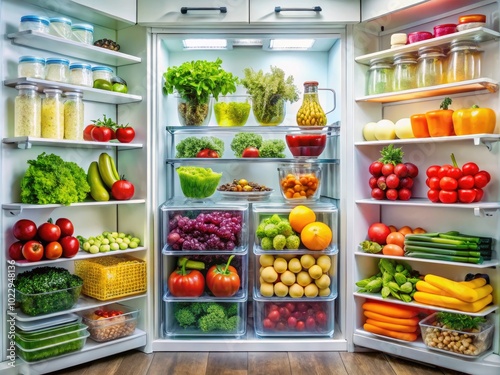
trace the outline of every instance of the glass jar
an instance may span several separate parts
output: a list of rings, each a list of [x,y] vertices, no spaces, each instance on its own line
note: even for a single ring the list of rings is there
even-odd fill
[[[70,19],[62,17],[53,17],[55,18],[50,18],[49,33],[54,36],[61,37],[67,39],[71,39],[72,31],[72,22]]]
[[[29,30],[44,33],[49,33],[49,28],[50,22],[48,18],[40,16],[34,15],[25,15],[20,18],[19,32]]]
[[[71,63],[69,67],[70,74],[69,75],[69,81],[71,84],[92,87],[93,85],[93,77],[92,68],[90,64],[82,63]]]
[[[37,92],[37,87],[34,85],[17,85],[18,94],[15,99],[15,123],[14,136],[17,137],[26,136],[37,137],[41,137],[41,99]]]
[[[417,87],[426,87],[438,85],[446,83],[446,78],[444,74],[445,56],[440,47],[426,47],[419,49],[419,56],[417,64]]]
[[[62,90],[57,89],[45,89],[44,92],[45,96],[42,100],[41,131],[41,138],[64,139],[64,104],[61,99]]]
[[[66,92],[65,95],[66,99],[64,103],[64,139],[75,140],[83,140],[84,120],[84,111],[83,94],[80,92]]]
[[[93,81],[95,81],[99,79],[105,80],[111,83],[111,80],[113,75],[113,71],[110,67],[104,66],[94,66],[93,68],[92,66]]]
[[[46,58],[46,66],[45,79],[50,81],[63,82],[68,82],[69,76],[69,60],[61,58]]]
[[[71,39],[75,41],[83,43],[92,45],[93,43],[93,35],[94,29],[92,25],[88,24],[76,24],[72,25],[72,34]]]
[[[366,95],[373,95],[380,94],[393,91],[392,87],[393,75],[393,67],[391,63],[384,59],[374,59],[370,61],[370,67],[367,74],[367,80]]]
[[[20,56],[18,64],[18,78],[22,77],[44,79],[45,77],[45,59],[43,58],[31,56]]]
[[[304,92],[302,105],[297,113],[296,118],[297,124],[300,126],[325,126],[327,122],[327,118],[325,113],[322,108],[319,102],[318,93],[318,82],[314,81],[304,82]]]
[[[393,65],[394,65],[393,82],[393,90],[398,91],[412,89],[416,87],[416,76],[417,60],[415,56],[411,53],[403,53],[394,56],[394,60]]]
[[[476,43],[469,41],[456,41],[451,44],[447,59],[447,73],[446,77],[448,83],[456,82],[478,78],[481,76],[481,64],[482,52],[478,47]]]

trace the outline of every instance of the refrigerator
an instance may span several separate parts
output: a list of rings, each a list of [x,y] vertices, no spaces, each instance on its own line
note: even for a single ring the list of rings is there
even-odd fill
[[[169,19],[167,10],[153,11],[159,4],[138,0],[137,5],[137,22],[93,3],[64,1],[57,4],[1,0],[3,68],[1,98],[3,113],[1,165],[4,179],[2,190],[2,281],[27,268],[8,264],[7,249],[13,239],[10,228],[20,217],[42,222],[51,217],[69,217],[80,235],[91,236],[107,230],[133,233],[144,241],[131,255],[147,262],[147,292],[117,300],[139,310],[137,328],[131,337],[99,344],[89,339],[81,351],[32,364],[17,362],[21,369],[35,374],[49,372],[135,348],[148,353],[159,351],[296,351],[353,351],[376,350],[408,359],[470,373],[497,374],[500,367],[500,322],[497,310],[500,293],[495,287],[493,301],[486,311],[495,326],[492,347],[478,359],[473,360],[427,349],[420,340],[411,344],[364,332],[363,302],[382,298],[357,292],[356,281],[373,275],[382,256],[362,253],[357,246],[367,238],[367,229],[373,222],[424,228],[431,232],[456,230],[480,236],[497,237],[498,229],[498,135],[383,141],[364,141],[362,133],[364,124],[386,118],[393,121],[437,108],[445,95],[453,98],[452,109],[475,105],[498,109],[498,20],[492,16],[499,12],[497,1],[404,1],[396,5],[378,1],[355,2],[356,20],[336,16],[329,1],[321,2],[335,21],[322,23],[323,13],[281,19],[283,12],[253,16],[255,1],[250,1],[250,25],[237,19],[221,22],[223,14],[179,15]],[[331,251],[335,291],[326,300],[333,330],[328,335],[272,334],[257,335],[263,321],[258,315],[266,301],[258,298],[256,265],[260,255],[254,234],[260,215],[288,212],[293,206],[280,198],[277,166],[296,163],[287,148],[284,160],[246,160],[235,158],[229,146],[238,129],[217,127],[213,114],[208,127],[180,127],[174,95],[163,95],[163,74],[168,67],[199,59],[213,60],[220,57],[226,70],[240,77],[246,67],[268,71],[272,65],[282,67],[287,75],[292,75],[302,94],[304,81],[319,81],[319,87],[335,90],[335,110],[328,115],[328,146],[318,160],[312,162],[321,165],[323,177],[320,202],[311,205],[328,218],[334,232],[336,249]],[[238,255],[243,258],[247,289],[234,300],[245,323],[234,336],[183,335],[172,329],[174,301],[168,296],[167,277],[174,266],[172,254],[164,251],[166,225],[164,216],[173,208],[187,211],[223,209],[228,206],[244,212],[246,248]],[[13,113],[18,57],[23,55],[66,56],[72,60],[111,66],[129,85],[129,94],[107,93],[90,88],[84,90],[86,124],[104,115],[134,126],[137,136],[130,145],[105,145],[73,142],[69,145],[37,139],[13,139]],[[440,91],[420,89],[409,90],[405,98],[392,93],[368,96],[365,91],[369,62],[372,58],[393,56],[390,46],[391,34],[430,30],[437,24],[455,23],[459,14],[487,14],[486,30],[466,35],[480,42],[483,52],[482,79]],[[42,152],[53,152],[86,168],[103,150],[115,156],[118,170],[136,185],[132,201],[76,204],[69,206],[28,206],[20,204],[18,183],[29,161]],[[452,151],[461,164],[472,160],[493,175],[481,203],[448,205],[429,202],[424,172],[430,164],[447,164]],[[223,174],[221,183],[244,177],[275,189],[268,202],[227,201],[217,193],[207,202],[192,205],[184,200],[176,170],[181,164],[208,167]],[[410,201],[371,200],[367,167],[380,157],[380,150],[389,143],[404,148],[404,160],[418,165],[419,171]],[[74,21],[94,24],[94,37],[115,39],[121,46],[119,53],[98,51],[35,33],[18,34],[18,21],[23,14],[70,17]],[[404,259],[417,271],[460,280],[468,273],[488,273],[493,286],[499,285],[497,241],[493,259],[480,265]],[[225,153],[219,160],[177,160],[175,146],[188,136],[217,136],[225,141]],[[287,104],[285,121],[278,127],[259,127],[252,115],[241,131],[259,133],[265,138],[282,138],[297,130],[295,117],[303,98]],[[314,51],[271,51],[264,48],[234,46],[235,39],[256,39],[266,47],[270,38],[299,38],[315,39]],[[232,50],[183,50],[183,38],[223,38],[233,44]],[[9,354],[9,298],[2,299],[3,332],[1,373],[15,373]],[[71,311],[78,312],[110,304],[85,297]],[[331,108],[332,96],[320,90],[320,101],[324,110]],[[75,258],[53,263],[73,271]],[[444,36],[437,45],[449,44],[453,38]],[[9,296],[9,285],[2,282],[3,295]],[[75,89],[70,85],[60,86],[67,90]],[[427,306],[433,312],[441,309]],[[416,51],[408,45],[404,50]]]

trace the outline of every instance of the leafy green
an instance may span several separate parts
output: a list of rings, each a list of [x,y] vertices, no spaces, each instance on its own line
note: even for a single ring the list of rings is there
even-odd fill
[[[459,331],[477,329],[479,325],[486,322],[486,318],[479,316],[471,316],[464,314],[459,314],[441,311],[436,314],[436,320],[450,329]]]
[[[248,132],[238,132],[234,137],[231,143],[231,149],[237,157],[242,157],[242,154],[245,148],[250,147],[256,147],[258,150],[261,147],[263,140],[261,135],[259,134]]]
[[[175,66],[169,67],[163,75],[164,80],[163,91],[164,95],[171,94],[176,90],[180,97],[187,101],[195,103],[207,103],[211,95],[217,100],[220,94],[224,95],[236,92],[236,86],[239,82],[239,78],[221,68],[222,60],[218,57],[217,60],[212,62],[204,60],[200,60],[185,62],[179,66]]]
[[[210,136],[205,136],[200,138],[192,136],[184,139],[177,144],[176,148],[177,152],[176,154],[176,158],[193,158],[197,156],[198,152],[204,149],[208,149],[216,151],[220,158],[224,152],[224,142],[220,139],[216,137]]]
[[[66,162],[60,157],[54,154],[47,154],[44,152],[38,156],[36,160],[28,160],[29,166],[24,175],[20,183],[21,191],[21,202],[31,204],[58,204],[69,205],[72,203],[84,201],[90,191],[90,187],[87,181],[87,175],[85,171],[74,162]]]
[[[241,84],[246,88],[248,93],[252,96],[252,104],[255,117],[263,123],[271,123],[273,118],[277,117],[283,108],[277,104],[279,100],[288,101],[292,103],[299,100],[299,93],[298,89],[294,84],[294,79],[292,75],[285,78],[285,74],[283,70],[277,67],[270,66],[271,73],[264,73],[261,69],[257,72],[250,68],[245,68],[244,73],[245,77],[241,80]]]
[[[272,139],[270,140],[264,140],[260,148],[259,149],[260,157],[265,158],[284,158],[285,156],[284,152],[286,148],[286,145],[284,141],[279,139]]]
[[[215,172],[210,168],[206,168],[191,166],[181,166],[176,169],[179,176],[181,188],[184,195],[189,198],[198,198],[196,199],[206,198],[212,195],[215,191],[222,175],[222,173]]]
[[[398,164],[402,163],[403,159],[404,152],[403,152],[401,147],[396,147],[392,144],[389,145],[384,147],[381,151],[381,157],[379,161],[385,164],[393,164],[394,166]]]

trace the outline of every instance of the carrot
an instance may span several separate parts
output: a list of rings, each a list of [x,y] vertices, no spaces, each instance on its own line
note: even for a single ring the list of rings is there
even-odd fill
[[[365,331],[380,335],[386,336],[406,341],[416,341],[416,340],[418,336],[416,333],[406,333],[394,331],[386,329],[367,323],[366,322],[363,326],[363,327]]]
[[[424,278],[425,281],[434,286],[438,288],[447,292],[451,296],[460,300],[467,302],[473,302],[478,300],[478,296],[475,290],[467,286],[465,286],[455,281],[439,276],[431,274],[427,274]]]
[[[419,311],[418,309],[410,306],[406,306],[380,301],[367,301],[362,305],[363,309],[374,312],[384,315],[397,318],[410,318],[414,317],[418,315]]]
[[[477,301],[471,303],[463,301],[453,297],[436,295],[431,293],[416,291],[413,296],[414,300],[420,303],[435,306],[443,307],[451,309],[455,309],[461,311],[473,313],[477,312],[481,310],[485,307],[492,302],[493,298],[491,294],[489,294],[483,298]]]
[[[366,322],[367,323],[375,326],[393,331],[404,333],[413,333],[417,331],[418,327],[416,326],[408,326],[396,324],[389,323],[372,319],[367,319]]]
[[[419,322],[420,319],[418,317],[404,318],[396,318],[388,316],[371,311],[364,310],[364,315],[368,318],[374,319],[383,322],[402,325],[407,326],[417,326]]]
[[[487,280],[486,279],[482,277],[480,277],[467,281],[460,281],[459,284],[475,289],[483,286],[487,284]]]

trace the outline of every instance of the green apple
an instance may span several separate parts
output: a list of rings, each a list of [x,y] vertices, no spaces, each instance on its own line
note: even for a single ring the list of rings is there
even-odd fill
[[[123,93],[127,93],[128,91],[128,87],[126,85],[119,83],[114,83],[112,86],[112,90],[116,92]]]

